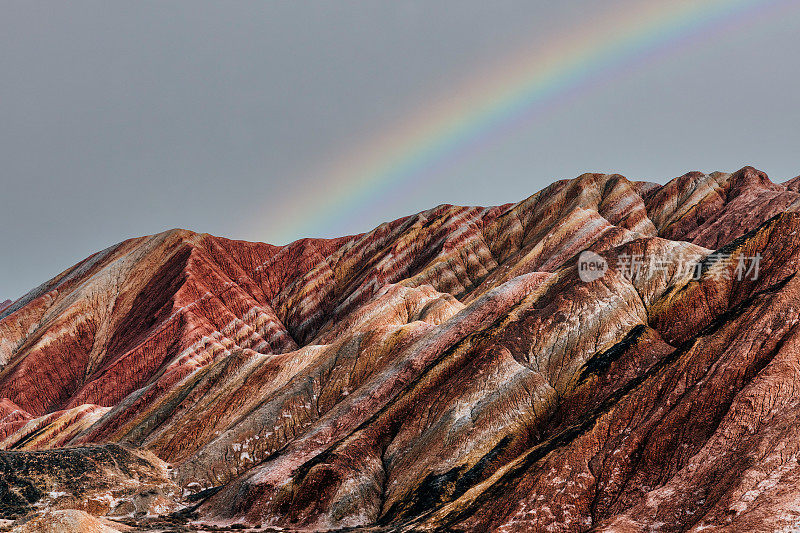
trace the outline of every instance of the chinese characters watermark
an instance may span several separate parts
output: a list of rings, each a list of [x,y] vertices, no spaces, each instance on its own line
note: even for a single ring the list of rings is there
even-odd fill
[[[647,279],[657,274],[667,274],[672,268],[677,275],[689,275],[693,279],[698,280],[705,274],[710,279],[758,280],[760,269],[761,254],[757,253],[753,256],[738,255],[735,259],[729,254],[713,253],[700,261],[683,258],[667,259],[656,257],[647,257],[643,254],[632,254],[624,253],[616,256],[615,270],[626,279]],[[609,268],[607,260],[598,254],[590,251],[583,251],[578,258],[578,274],[581,281],[589,282],[602,278]]]

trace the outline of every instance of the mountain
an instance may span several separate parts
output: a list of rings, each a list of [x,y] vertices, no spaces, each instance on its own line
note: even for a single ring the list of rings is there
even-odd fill
[[[1,311],[12,304],[13,302],[10,300],[6,300],[4,301],[0,301],[0,311]]]
[[[0,491],[0,518],[90,524],[109,518],[142,528],[267,526],[312,531],[353,527],[384,531],[682,531],[712,527],[722,531],[775,531],[800,525],[800,362],[800,190],[800,177],[780,185],[750,166],[733,173],[689,173],[662,185],[597,173],[559,181],[519,203],[486,208],[445,205],[382,225],[368,233],[334,239],[305,239],[281,247],[177,230],[125,241],[91,256],[0,311]]]

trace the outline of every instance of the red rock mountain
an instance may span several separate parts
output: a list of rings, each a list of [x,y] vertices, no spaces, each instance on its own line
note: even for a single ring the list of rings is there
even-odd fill
[[[380,226],[369,233],[329,240],[304,239],[283,247],[232,240],[180,230],[125,241],[89,257],[0,311],[0,450],[0,518],[94,522],[91,515],[164,529],[186,521],[228,528],[234,524],[314,531],[352,527],[384,531],[691,531],[788,531],[800,525],[800,276],[800,182],[772,183],[764,173],[748,167],[732,174],[691,172],[662,185],[595,173],[557,182],[519,203],[487,208],[445,205]],[[577,256],[588,249],[607,266],[603,276],[583,282]]]

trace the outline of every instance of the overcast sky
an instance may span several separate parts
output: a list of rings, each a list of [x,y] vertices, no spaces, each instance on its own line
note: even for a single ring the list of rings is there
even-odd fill
[[[367,146],[372,139],[523,50],[534,51],[617,8],[621,13],[631,1],[533,1],[529,0],[205,2],[201,1],[43,2],[2,0],[0,28],[0,299],[17,297],[86,256],[123,239],[180,227],[235,238],[273,242],[301,237],[300,209],[277,221],[270,213],[325,193],[326,168]],[[488,205],[520,200],[557,179],[574,177],[586,171],[620,172],[632,179],[664,181],[690,170],[735,170],[750,163],[780,182],[800,174],[800,0],[782,10],[700,36],[614,74],[529,122],[517,125],[477,153],[431,173],[402,192],[375,196],[368,204],[313,230],[317,237],[363,232],[383,221],[445,203]]]

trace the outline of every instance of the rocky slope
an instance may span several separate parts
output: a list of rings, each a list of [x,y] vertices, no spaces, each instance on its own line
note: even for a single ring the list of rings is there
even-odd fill
[[[749,166],[736,173],[689,173],[662,185],[595,173],[557,182],[520,203],[486,208],[445,205],[383,225],[365,234],[329,240],[305,239],[283,247],[230,240],[178,230],[122,242],[84,260],[0,311],[0,450],[6,485],[0,505],[14,501],[14,520],[68,520],[108,528],[88,515],[36,515],[54,508],[124,518],[136,527],[159,518],[225,527],[238,525],[317,530],[356,527],[374,531],[686,531],[699,529],[774,531],[800,524],[799,490],[800,321],[800,178],[778,184]],[[64,481],[55,463],[68,454],[84,456],[87,493]],[[606,265],[605,274],[587,282],[577,267],[579,254],[587,249]],[[115,456],[113,469],[90,455]],[[102,496],[109,505],[88,505]]]
[[[10,306],[13,302],[10,300],[6,300],[4,301],[0,301],[0,311]]]

